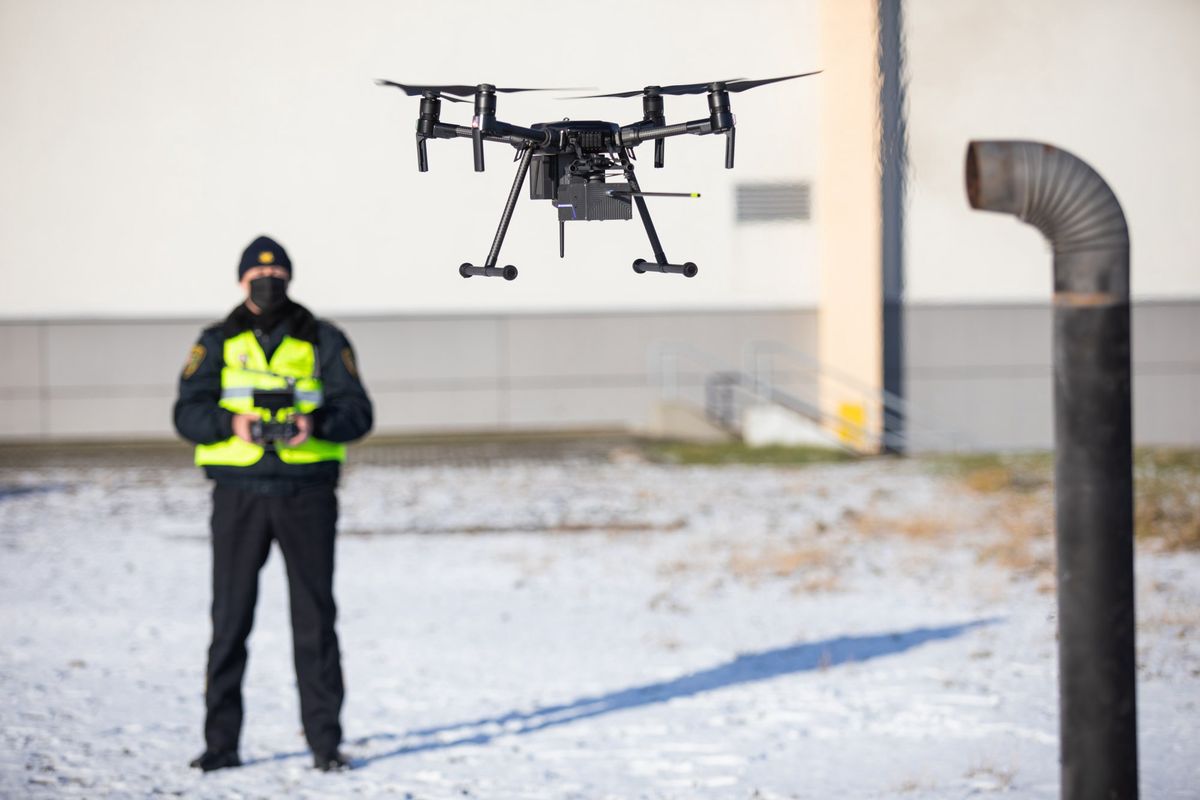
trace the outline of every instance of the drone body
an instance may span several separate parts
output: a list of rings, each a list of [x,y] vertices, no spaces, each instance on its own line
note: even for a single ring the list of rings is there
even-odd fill
[[[753,81],[737,80],[670,86],[649,86],[643,89],[593,97],[643,97],[643,120],[624,126],[605,121],[563,121],[533,124],[529,129],[496,119],[496,94],[534,90],[496,87],[486,83],[475,86],[415,86],[380,80],[378,84],[397,87],[410,96],[421,96],[416,132],[419,171],[428,171],[426,140],[433,138],[472,138],[475,172],[484,171],[484,141],[506,142],[517,149],[519,166],[487,259],[482,267],[465,262],[458,268],[461,276],[499,276],[511,281],[518,275],[515,266],[496,267],[499,252],[525,178],[530,177],[530,199],[549,200],[558,210],[560,257],[564,255],[564,224],[571,221],[630,220],[635,206],[647,233],[656,260],[635,259],[632,267],[637,272],[676,273],[692,278],[699,271],[695,263],[669,264],[644,201],[647,196],[698,197],[695,193],[642,192],[634,172],[634,147],[643,142],[654,141],[656,169],[664,165],[664,139],[683,134],[724,134],[726,138],[725,168],[734,166],[735,124],[728,95],[761,85],[817,73]],[[708,94],[709,117],[666,126],[663,108],[663,95]],[[441,101],[462,102],[457,96],[474,95],[474,114],[470,128],[440,122]],[[606,178],[619,173],[625,182],[611,183]]]
[[[609,170],[618,165],[611,158],[620,129],[615,124],[601,121],[563,121],[558,123],[537,123],[532,129],[551,132],[552,144],[535,150],[531,163],[530,182],[530,199],[549,200],[559,209],[558,221],[632,219],[629,184],[610,184],[605,179]]]

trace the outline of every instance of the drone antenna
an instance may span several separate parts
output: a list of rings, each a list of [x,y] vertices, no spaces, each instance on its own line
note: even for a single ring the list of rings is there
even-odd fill
[[[616,189],[608,190],[605,194],[611,197],[667,197],[690,198],[700,198],[701,194],[697,192],[648,192],[637,190],[625,190]]]

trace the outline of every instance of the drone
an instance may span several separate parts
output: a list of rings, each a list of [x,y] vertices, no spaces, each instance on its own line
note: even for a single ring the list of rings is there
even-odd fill
[[[518,273],[516,266],[497,267],[499,253],[524,182],[529,176],[531,200],[549,200],[558,210],[560,259],[565,257],[565,223],[577,221],[630,220],[636,206],[656,260],[636,259],[631,266],[638,275],[649,272],[679,274],[692,278],[699,272],[695,262],[669,263],[655,229],[645,197],[699,197],[699,193],[643,191],[634,173],[635,147],[643,142],[654,141],[654,168],[664,167],[665,138],[681,135],[725,135],[725,169],[734,167],[736,120],[730,109],[730,95],[760,86],[813,75],[819,71],[758,80],[734,79],[705,83],[647,86],[643,89],[580,97],[571,99],[642,96],[643,119],[628,125],[596,120],[544,122],[524,127],[497,120],[497,93],[563,90],[502,87],[491,85],[414,85],[379,79],[376,84],[401,89],[406,95],[421,98],[416,130],[418,171],[428,172],[427,139],[469,138],[472,142],[475,172],[485,171],[484,142],[504,142],[517,149],[518,168],[484,265],[460,264],[461,277],[484,276],[514,280]],[[667,126],[663,96],[707,94],[709,116]],[[441,100],[462,104],[473,95],[474,113],[470,127],[441,122]],[[623,176],[624,182],[607,182],[607,177]]]

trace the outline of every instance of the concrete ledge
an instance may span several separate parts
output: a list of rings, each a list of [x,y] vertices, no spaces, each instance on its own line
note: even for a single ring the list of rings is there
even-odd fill
[[[736,438],[729,432],[711,422],[702,411],[692,406],[680,403],[668,402],[658,404],[648,432],[655,437],[693,442],[731,442]]]

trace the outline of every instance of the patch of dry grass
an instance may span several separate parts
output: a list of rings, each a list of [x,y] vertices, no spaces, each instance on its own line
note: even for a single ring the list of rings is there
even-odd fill
[[[805,576],[792,586],[791,591],[792,595],[802,595],[838,591],[842,586],[841,576],[835,571],[827,570],[823,570]]]
[[[1044,455],[1012,456],[982,455],[934,460],[935,466],[967,489],[974,497],[967,502],[957,502],[952,496],[944,503],[901,516],[866,513],[849,516],[847,520],[862,535],[896,535],[934,546],[942,539],[975,547],[980,561],[996,563],[1016,577],[1035,579],[1039,591],[1054,591],[1053,500],[1050,490],[1050,461]]]
[[[668,578],[684,575],[700,570],[703,566],[695,560],[681,559],[674,559],[659,563],[656,568],[656,572],[659,577]]]
[[[1156,630],[1166,628],[1177,629],[1179,638],[1189,637],[1195,629],[1200,628],[1200,611],[1188,608],[1166,609],[1143,615],[1138,618],[1138,630]]]
[[[964,777],[985,786],[990,791],[1006,792],[1012,789],[1016,774],[1016,768],[1009,766],[1001,766],[989,763],[982,763],[971,766],[965,773]]]
[[[909,538],[921,540],[932,540],[962,529],[962,520],[953,514],[921,514],[898,517],[867,513],[846,515],[858,533],[869,536],[883,534],[898,534]]]
[[[791,579],[795,581],[790,590],[795,595],[838,590],[841,585],[839,559],[833,551],[823,546],[794,542],[785,544],[775,544],[752,550],[736,550],[728,557],[726,568],[735,579],[754,585],[765,580]]]
[[[1139,448],[1135,452],[1133,468],[1135,499],[1134,533],[1140,541],[1153,543],[1168,551],[1200,550],[1200,449]],[[1019,540],[1024,536],[1023,526],[1029,523],[1053,532],[1053,500],[1046,490],[1053,488],[1053,453],[989,454],[933,458],[931,462],[936,469],[957,479],[971,491],[985,495],[1024,495],[1037,497],[1042,511],[1034,523],[1020,522],[1015,531]]]
[[[1140,540],[1157,542],[1167,550],[1200,550],[1200,450],[1165,450],[1140,450],[1135,460],[1135,534]]]
[[[1039,591],[1053,591],[1054,555],[1052,541],[1053,522],[1051,512],[1044,503],[1025,497],[1009,497],[991,515],[998,525],[1001,534],[982,548],[979,554],[980,561],[994,562],[1023,577],[1036,578],[1039,582]]]
[[[903,781],[895,787],[895,793],[900,794],[910,794],[918,792],[928,792],[933,787],[918,779],[910,778]]]
[[[1053,485],[1053,452],[1035,453],[992,453],[934,457],[929,461],[937,471],[955,478],[974,491],[986,494],[1007,491],[1030,493]]]
[[[734,576],[744,580],[755,580],[764,577],[775,577],[780,578],[791,577],[801,570],[821,566],[829,566],[832,561],[832,554],[826,548],[810,545],[784,545],[768,547],[753,553],[739,551],[732,554],[728,562],[728,569]]]
[[[741,464],[756,465],[801,466],[812,464],[837,463],[855,460],[857,456],[839,449],[808,446],[781,446],[751,447],[739,442],[701,443],[677,441],[649,441],[643,443],[642,450],[647,460],[659,463],[691,465],[736,465]]]

